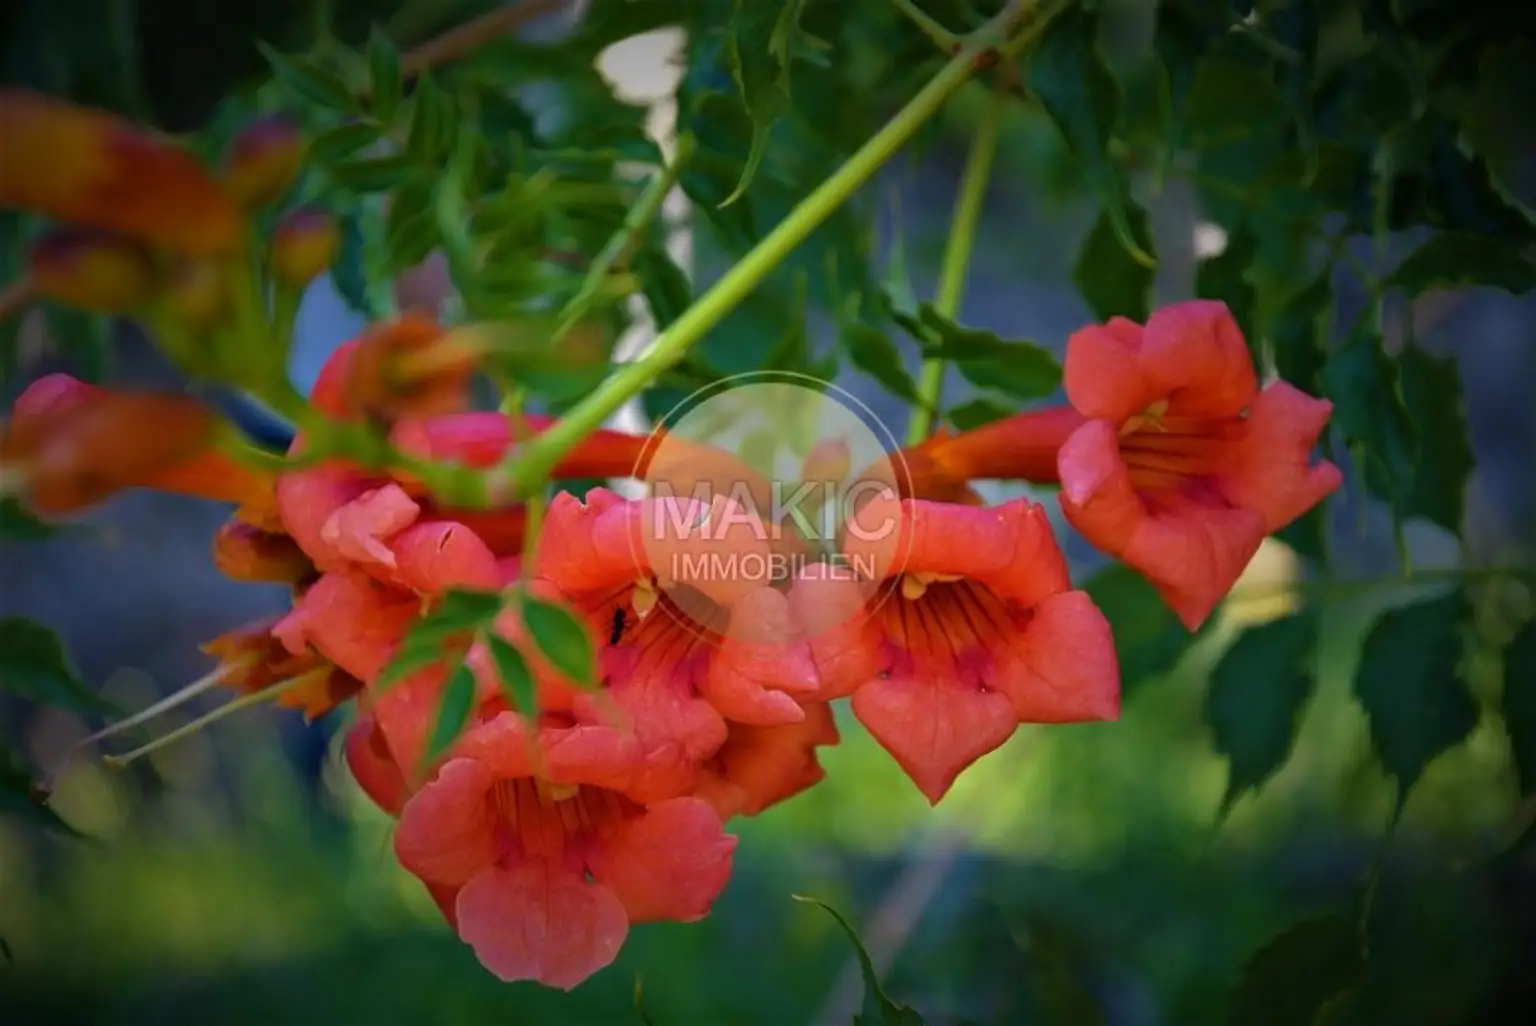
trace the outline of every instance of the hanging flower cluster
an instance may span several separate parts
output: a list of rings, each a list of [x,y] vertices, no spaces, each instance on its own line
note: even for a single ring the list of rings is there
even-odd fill
[[[1338,469],[1310,458],[1331,407],[1278,382],[1261,390],[1247,344],[1224,305],[1195,301],[1162,308],[1144,326],[1121,319],[1079,330],[1067,343],[1065,405],[938,437],[892,456],[904,471],[845,515],[830,558],[790,560],[788,575],[704,572],[710,566],[766,566],[801,540],[736,498],[625,497],[601,487],[541,504],[455,502],[430,480],[444,466],[488,479],[551,419],[471,410],[468,392],[479,354],[463,335],[414,314],[376,325],[335,353],[322,371],[287,459],[254,460],[237,433],[189,395],[106,391],[58,374],[36,381],[17,401],[0,437],[0,480],[44,515],[66,515],[138,486],[233,502],[237,511],[215,537],[213,560],[232,579],[290,585],[292,610],[207,643],[220,665],[196,690],[217,684],[318,716],[355,702],[345,758],[362,791],[398,822],[394,851],[489,971],[569,989],[614,960],[633,923],[703,918],[729,879],[737,839],[724,828],[797,795],[824,778],[817,750],[839,742],[832,704],[842,700],[933,804],[965,770],[1027,724],[1115,720],[1121,688],[1111,625],[1086,593],[1076,588],[1044,507],[1025,499],[987,506],[969,488],[979,478],[1059,482],[1062,513],[1089,541],[1148,576],[1191,630],[1208,617],[1262,542],[1340,485]],[[165,155],[166,182],[184,173],[175,200],[217,212],[189,220],[130,218],[118,197],[116,128],[74,127],[73,114],[6,102],[0,135],[76,149],[68,188],[6,160],[0,201],[192,252],[215,251],[242,232],[240,206],[272,201],[293,178],[282,127],[263,123],[241,137],[219,182]],[[555,479],[647,477],[654,439],[598,430],[567,451]],[[419,632],[467,595],[494,599],[484,623],[435,635],[423,656]],[[100,248],[64,276],[52,294],[79,300],[98,279],[128,291]],[[690,443],[674,472],[706,480],[733,467],[733,456]],[[333,430],[379,431],[393,459],[370,462],[330,444]],[[278,278],[298,280],[327,262],[296,243],[271,256]],[[576,630],[581,659],[559,658],[540,641],[551,616]],[[805,474],[843,476],[848,454],[828,445],[813,448]],[[448,738],[439,733],[453,704],[461,713]]]

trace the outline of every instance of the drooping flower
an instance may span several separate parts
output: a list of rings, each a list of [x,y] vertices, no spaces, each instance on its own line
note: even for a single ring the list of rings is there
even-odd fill
[[[817,748],[836,745],[840,739],[831,707],[822,701],[804,705],[804,718],[800,722],[764,727],[731,722],[725,744],[703,765],[697,796],[708,801],[724,821],[738,815],[752,817],[809,789],[826,777],[817,755]]]
[[[729,877],[737,839],[723,832],[719,815],[703,800],[682,796],[643,806],[612,785],[626,778],[633,752],[612,745],[613,732],[603,727],[545,726],[534,730],[516,713],[499,712],[468,730],[431,780],[404,804],[394,842],[401,864],[430,885],[454,894],[451,921],[485,966],[502,980],[533,980],[570,990],[614,959],[634,922],[696,920],[705,916]]]
[[[253,470],[225,453],[218,443],[224,428],[211,411],[191,396],[172,393],[116,391],[100,388],[61,373],[38,378],[17,399],[0,439],[0,475],[13,478],[27,493],[32,506],[44,515],[64,515],[91,506],[126,488],[142,487],[236,503],[261,503],[273,488],[271,475]]]
[[[7,88],[0,92],[0,206],[42,213],[64,223],[118,233],[166,250],[191,255],[229,254],[238,249],[244,237],[244,215],[237,203],[188,151],[111,115],[25,89]]]
[[[854,713],[901,765],[930,802],[937,803],[965,768],[1003,744],[1021,723],[1063,723],[1115,719],[1119,710],[1119,671],[1108,622],[1086,594],[1072,588],[1065,561],[1042,508],[1023,499],[988,508],[895,497],[889,492],[870,499],[851,517],[842,543],[845,565],[807,568],[793,587],[792,598],[821,675],[824,699],[851,694]]]
[[[1142,327],[1122,318],[1081,330],[1069,339],[1065,370],[1066,389],[1075,408],[1090,419],[1064,443],[1059,453],[1060,503],[1070,522],[1094,544],[1144,573],[1190,629],[1198,628],[1241,574],[1265,536],[1286,526],[1340,486],[1342,474],[1331,462],[1312,463],[1310,455],[1333,407],[1279,380],[1260,390],[1244,338],[1224,303],[1195,301],[1162,308]]]
[[[761,524],[727,499],[713,503],[673,498],[625,499],[605,489],[592,489],[584,501],[564,492],[551,503],[536,552],[533,574],[586,619],[596,637],[608,640],[598,653],[603,687],[597,694],[568,689],[568,706],[585,721],[600,722],[618,713],[639,738],[645,751],[647,779],[658,797],[687,793],[695,786],[699,763],[719,750],[727,736],[726,719],[761,726],[800,722],[806,715],[796,696],[811,698],[819,688],[809,649],[799,636],[786,598],[769,581],[770,547]]]

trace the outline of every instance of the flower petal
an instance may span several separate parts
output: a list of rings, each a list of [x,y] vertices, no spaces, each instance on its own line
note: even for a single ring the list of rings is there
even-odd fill
[[[1332,403],[1305,394],[1284,381],[1276,381],[1262,391],[1252,405],[1229,470],[1219,482],[1223,493],[1236,505],[1254,509],[1264,517],[1266,533],[1279,531],[1342,486],[1342,474],[1332,462],[1311,463],[1311,454],[1331,415]]]
[[[428,882],[448,886],[464,884],[495,862],[499,854],[487,796],[497,778],[490,768],[476,759],[451,759],[442,766],[435,777],[405,803],[394,838],[395,854],[404,868]]]
[[[801,722],[767,728],[732,723],[727,741],[706,768],[697,796],[707,800],[725,820],[736,815],[753,816],[806,790],[826,777],[815,749],[838,744],[840,737],[830,705],[823,701],[806,706]]]
[[[295,655],[305,652],[310,644],[333,663],[360,680],[373,681],[393,657],[394,650],[420,612],[418,599],[409,593],[379,584],[360,573],[324,573],[304,594],[292,610],[272,630]]]
[[[764,726],[797,722],[805,716],[795,697],[810,697],[819,691],[819,679],[810,649],[801,636],[786,595],[766,586],[741,599],[729,612],[730,624],[699,682],[700,694],[727,719]]]
[[[1258,392],[1257,378],[1251,353],[1237,323],[1225,303],[1211,300],[1193,300],[1169,305],[1155,311],[1146,324],[1140,357],[1145,374],[1158,384],[1160,394],[1152,398],[1166,398],[1169,403],[1167,414],[1174,417],[1231,417],[1243,413]]]
[[[997,686],[1011,698],[1017,718],[1020,723],[1062,723],[1118,719],[1120,708],[1120,677],[1114,641],[1107,619],[1084,591],[1072,591],[1044,598],[1034,609],[1029,624],[1021,634],[1011,637],[1008,658],[1000,658]]]
[[[612,833],[604,836],[588,858],[588,868],[599,883],[610,889],[623,905],[631,923],[665,920],[689,922],[703,918],[729,879],[738,838],[724,833],[720,817],[705,801],[686,797],[663,801],[626,820]]]
[[[1068,339],[1064,364],[1064,387],[1072,406],[1086,417],[1104,419],[1119,423],[1142,411],[1160,396],[1160,383],[1146,372],[1140,360],[1144,332],[1141,326],[1125,318],[1115,316],[1107,324],[1087,326],[1072,334]]]

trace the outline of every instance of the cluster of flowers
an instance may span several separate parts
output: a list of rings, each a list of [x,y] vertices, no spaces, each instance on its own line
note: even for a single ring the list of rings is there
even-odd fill
[[[1063,513],[1086,538],[1147,576],[1191,630],[1210,615],[1264,539],[1339,487],[1338,469],[1310,458],[1331,407],[1278,381],[1260,390],[1251,354],[1231,315],[1220,303],[1188,302],[1161,309],[1144,326],[1120,319],[1075,332],[1066,349],[1067,404],[936,437],[895,455],[901,478],[850,515],[895,525],[895,531],[842,531],[838,542],[855,575],[806,562],[786,581],[684,573],[689,554],[767,554],[778,536],[747,515],[717,517],[697,499],[558,493],[533,537],[523,507],[452,508],[409,473],[369,470],[295,440],[290,462],[274,470],[239,460],[227,427],[189,396],[105,391],[58,374],[36,381],[18,400],[0,438],[0,478],[44,515],[66,515],[134,486],[230,501],[237,511],[214,539],[214,560],[231,578],[291,585],[292,611],[209,642],[222,684],[318,715],[355,700],[345,757],[363,792],[396,819],[398,861],[425,884],[451,925],[496,976],[571,988],[614,959],[632,923],[702,918],[727,882],[736,845],[725,824],[770,808],[822,780],[817,750],[839,742],[831,704],[849,697],[854,714],[934,804],[970,764],[1002,745],[1022,723],[1096,722],[1118,717],[1120,682],[1110,625],[1086,593],[1074,588],[1044,507],[1023,499],[988,507],[968,487],[978,478],[1058,482]],[[395,449],[417,461],[491,470],[545,420],[468,409],[472,357],[432,321],[407,315],[339,348],[308,400],[322,421],[383,423]],[[456,590],[508,591],[563,605],[586,627],[597,655],[596,682],[569,679],[532,645],[519,602],[508,601],[490,629],[523,652],[535,680],[536,708],[519,708],[483,635],[385,686],[384,677],[412,628]],[[636,476],[650,439],[599,431],[566,455],[557,477]],[[466,728],[437,756],[431,740],[450,677],[467,664],[477,689]],[[21,199],[39,202],[45,188],[24,176],[0,180],[0,203]]]

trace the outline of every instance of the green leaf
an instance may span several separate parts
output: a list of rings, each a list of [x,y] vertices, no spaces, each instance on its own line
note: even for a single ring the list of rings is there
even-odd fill
[[[272,68],[277,80],[296,96],[318,107],[336,111],[354,110],[355,104],[351,91],[340,77],[308,58],[290,57],[279,53],[264,42],[258,41],[256,46]]]
[[[46,798],[37,788],[33,775],[19,756],[8,748],[0,747],[0,816],[10,817],[38,828],[62,835],[78,838],[82,835],[61,818],[46,802]]]
[[[692,304],[693,292],[688,277],[666,251],[656,246],[648,246],[639,253],[634,264],[634,270],[641,277],[643,293],[658,331],[665,330]]]
[[[380,674],[376,683],[381,690],[414,673],[461,651],[480,628],[495,618],[502,608],[502,600],[499,592],[451,589],[442,596],[437,605],[429,614],[416,622],[399,644],[391,661]]]
[[[920,401],[919,392],[915,381],[904,365],[901,354],[894,340],[878,328],[863,321],[849,320],[840,327],[839,338],[842,348],[855,368],[872,378],[888,391],[902,399],[915,403]]]
[[[1227,1020],[1228,1026],[1311,1026],[1318,1023],[1330,1004],[1363,981],[1366,965],[1363,943],[1354,917],[1341,911],[1303,921],[1276,935],[1249,959],[1232,997]]]
[[[538,709],[536,682],[528,663],[519,650],[508,641],[494,633],[486,633],[485,640],[496,667],[501,684],[508,698],[519,712],[529,716],[535,715]]]
[[[747,0],[735,0],[733,16],[729,22],[727,49],[731,74],[752,123],[752,140],[740,178],[722,205],[730,206],[746,191],[766,155],[771,130],[790,108],[789,72],[794,57],[793,46],[800,35],[799,20],[808,0],[783,0],[778,6]]]
[[[59,532],[60,528],[36,518],[14,498],[8,497],[0,500],[0,540],[38,541],[48,538]]]
[[[854,1026],[923,1026],[924,1021],[921,1015],[909,1006],[897,1004],[884,992],[869,954],[853,926],[833,906],[813,897],[794,895],[795,900],[817,906],[832,916],[855,948],[865,989],[862,1012],[854,1017]]]
[[[1529,223],[1536,224],[1536,196],[1522,162],[1526,159],[1525,141],[1529,136],[1529,98],[1536,93],[1536,45],[1528,38],[1517,35],[1488,47],[1483,51],[1477,77],[1477,91],[1459,114],[1463,143],[1481,157],[1487,168],[1492,187],[1508,205],[1521,212]]]
[[[1536,288],[1536,266],[1515,247],[1493,236],[1459,231],[1449,231],[1437,234],[1407,256],[1385,281],[1383,287],[1402,291],[1412,297],[1434,290],[1476,286],[1497,288],[1519,296]]]
[[[1093,185],[1104,203],[1104,210],[1118,238],[1132,258],[1148,268],[1157,266],[1155,257],[1137,240],[1128,218],[1129,199],[1122,176],[1109,151],[1110,139],[1119,115],[1120,91],[1098,48],[1096,15],[1076,7],[1056,19],[1034,46],[1029,63],[1029,89],[1038,97],[1075,155],[1083,163],[1088,181]]]
[[[1463,650],[1462,628],[1468,612],[1466,596],[1458,590],[1447,596],[1393,609],[1384,614],[1367,635],[1355,676],[1354,693],[1369,717],[1371,740],[1383,766],[1398,785],[1398,809],[1431,760],[1463,741],[1477,725],[1477,707],[1459,673]]]
[[[1114,564],[1096,574],[1084,588],[1111,624],[1123,683],[1127,689],[1145,679],[1166,673],[1177,664],[1194,639],[1147,579],[1127,566]]]
[[[476,692],[476,681],[472,670],[467,663],[461,663],[450,676],[445,688],[426,753],[426,760],[430,763],[447,751],[458,738],[469,721],[474,708]]]
[[[362,158],[338,162],[327,169],[329,175],[338,186],[359,193],[370,193],[385,192],[403,186],[421,174],[421,167],[408,155],[392,155],[378,158]]]
[[[1324,270],[1316,279],[1282,304],[1271,321],[1267,335],[1277,372],[1281,378],[1309,394],[1316,395],[1321,391],[1320,376],[1326,361],[1325,341],[1329,336],[1334,305],[1331,268]]]
[[[523,621],[535,643],[560,673],[583,687],[596,687],[596,655],[591,636],[580,620],[566,607],[530,597],[524,597],[522,605]]]
[[[418,80],[412,94],[410,125],[405,151],[420,164],[435,165],[445,161],[453,151],[458,117],[457,106],[453,97],[429,74]]]
[[[1502,713],[1511,748],[1521,796],[1527,798],[1536,793],[1536,621],[1528,621],[1503,652],[1503,680]]]
[[[926,356],[951,360],[967,380],[979,387],[995,389],[1018,399],[1034,399],[1052,394],[1062,383],[1062,368],[1052,352],[1032,342],[1005,340],[992,331],[964,326],[943,315],[929,302],[919,306],[918,321],[937,343],[925,352]]]
[[[1242,332],[1251,352],[1258,358],[1261,354],[1261,339],[1255,323],[1257,298],[1256,289],[1247,276],[1257,259],[1257,238],[1247,226],[1243,225],[1230,232],[1225,246],[1221,253],[1199,262],[1196,269],[1195,290],[1198,298],[1222,301],[1227,305]]]
[[[1080,293],[1098,319],[1103,321],[1119,315],[1143,324],[1150,312],[1154,271],[1143,263],[1132,258],[1126,247],[1121,244],[1111,215],[1107,209],[1102,209],[1081,247],[1073,271],[1073,279]],[[1151,240],[1146,211],[1128,197],[1125,203],[1127,223],[1133,237],[1150,251]]]
[[[1242,632],[1213,670],[1205,715],[1213,730],[1217,752],[1228,760],[1228,785],[1221,804],[1225,811],[1246,791],[1260,789],[1290,756],[1304,706],[1316,687],[1315,660],[1319,623],[1309,611],[1280,618]]]
[[[947,413],[947,418],[953,426],[962,431],[970,430],[1005,418],[1014,414],[1016,410],[989,399],[982,397],[951,408]]]
[[[375,25],[372,31],[368,47],[368,58],[370,74],[370,105],[375,117],[385,124],[390,123],[398,110],[403,94],[403,80],[400,55],[392,40]]]
[[[1185,109],[1185,116],[1194,145],[1201,148],[1268,133],[1286,122],[1288,109],[1283,95],[1267,70],[1235,53],[1216,50],[1201,59],[1196,70]]]
[[[1374,462],[1391,495],[1402,496],[1413,478],[1418,440],[1400,388],[1397,366],[1384,353],[1381,336],[1374,326],[1368,324],[1356,329],[1332,355],[1322,370],[1323,389],[1334,404],[1333,423],[1349,441],[1364,448],[1368,466]]]
[[[377,130],[371,125],[360,122],[346,122],[331,127],[318,134],[310,141],[307,152],[310,159],[320,164],[331,165],[344,160],[375,144],[380,138]]]
[[[379,312],[372,309],[370,302],[366,268],[366,245],[362,225],[362,216],[350,214],[339,218],[341,242],[337,258],[332,267],[332,280],[338,293],[351,311],[371,317],[377,316]]]
[[[43,625],[18,617],[0,618],[0,692],[13,694],[42,705],[57,706],[88,714],[116,712],[115,708],[88,689],[75,672],[57,635]]]
[[[1454,357],[1435,357],[1416,345],[1409,345],[1397,362],[1402,398],[1419,443],[1409,476],[1396,500],[1396,507],[1403,518],[1422,517],[1456,534],[1461,530],[1468,481],[1475,462],[1465,411],[1465,394]],[[1376,464],[1368,469],[1367,483],[1375,493],[1392,501],[1395,492]]]

